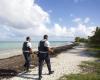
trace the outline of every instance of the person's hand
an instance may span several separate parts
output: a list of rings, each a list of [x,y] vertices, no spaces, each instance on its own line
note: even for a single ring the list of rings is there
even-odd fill
[[[49,48],[49,54],[52,54],[54,50],[52,49],[54,48]]]
[[[55,52],[54,51],[53,47],[51,50],[51,53]]]
[[[30,54],[34,53],[33,52],[30,48]]]

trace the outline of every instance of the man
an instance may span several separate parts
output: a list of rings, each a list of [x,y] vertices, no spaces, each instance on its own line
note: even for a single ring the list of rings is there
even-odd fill
[[[30,56],[32,52],[32,46],[30,41],[31,41],[30,37],[26,37],[26,40],[23,44],[23,49],[22,47],[24,58],[25,58],[25,62],[24,66],[26,71],[29,71],[30,64],[31,58],[31,56]]]
[[[38,51],[39,63],[39,80],[41,80],[42,76],[41,77],[42,73],[42,68],[44,60],[45,60],[46,63],[48,68],[49,74],[49,75],[53,73],[55,71],[51,71],[51,67],[49,53],[54,51],[50,48],[50,43],[48,41],[48,35],[44,35],[43,40],[42,39],[39,43],[38,49],[39,53]]]

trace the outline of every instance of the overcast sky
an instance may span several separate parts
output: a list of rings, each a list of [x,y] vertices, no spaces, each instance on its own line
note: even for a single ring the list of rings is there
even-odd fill
[[[10,41],[18,40],[16,41],[23,40],[24,40],[26,36],[31,36],[33,41],[36,40],[40,40],[44,34],[48,34],[50,37],[49,39],[54,41],[61,40],[73,40],[73,38],[77,36],[84,37],[90,36],[94,33],[91,32],[94,31],[96,26],[99,26],[100,24],[100,0],[0,0],[0,40],[3,41],[12,40]]]

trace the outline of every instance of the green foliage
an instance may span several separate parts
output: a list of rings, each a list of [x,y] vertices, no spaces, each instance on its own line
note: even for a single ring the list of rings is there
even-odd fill
[[[60,78],[59,80],[100,80],[100,76],[98,74],[88,73],[86,74],[72,74],[68,76],[66,76],[66,75]]]
[[[91,61],[83,61],[81,65],[79,65],[84,72],[93,73],[95,74],[99,74],[100,76],[100,60],[96,60],[98,61],[89,62]]]
[[[76,37],[75,40],[75,42],[79,42],[80,38],[81,37]]]
[[[82,73],[76,74],[65,75],[60,78],[59,80],[100,80],[100,62],[98,61],[99,62],[95,61],[91,62],[87,61],[83,61],[81,65],[80,66],[83,71]]]
[[[90,44],[95,47],[100,47],[100,27],[97,27],[95,31],[94,30],[94,35],[91,37],[89,37],[89,44]]]
[[[97,48],[89,48],[86,50],[88,55],[95,57],[100,58],[100,47],[95,47]]]
[[[76,37],[75,40],[75,42],[88,42],[88,40],[84,38]]]

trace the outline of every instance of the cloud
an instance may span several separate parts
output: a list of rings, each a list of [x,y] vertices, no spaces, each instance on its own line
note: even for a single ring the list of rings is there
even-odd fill
[[[76,28],[74,25],[74,27],[62,26],[57,23],[53,25],[55,26],[51,28],[49,27],[44,26],[46,25],[42,25],[39,27],[24,29],[19,29],[21,30],[10,27],[6,27],[6,26],[1,29],[0,30],[0,35],[2,40],[19,40],[17,39],[22,40],[24,37],[29,36],[33,37],[36,36],[43,36],[44,34],[48,34],[50,36],[55,37],[59,37],[60,38],[61,36],[62,41],[66,36],[66,38],[71,37],[73,38],[77,36],[81,37],[85,37],[90,36],[94,33],[91,32],[95,30],[95,26],[88,26],[84,24],[77,24]],[[52,39],[55,40],[55,38]]]
[[[94,26],[88,26],[85,24],[79,23],[79,25],[78,23],[76,27],[74,26],[75,27],[62,26],[57,23],[53,25],[55,26],[51,28],[43,26],[42,26],[38,28],[38,33],[35,32],[36,30],[33,31],[35,35],[36,35],[40,36],[39,35],[41,36],[45,34],[48,34],[50,36],[55,36],[62,37],[60,36],[65,37],[74,37],[78,36],[83,37],[91,36],[93,34],[92,31],[94,31],[96,27]],[[32,32],[31,30],[30,32]],[[35,33],[36,33],[37,34],[35,34]]]
[[[76,36],[85,37],[93,35],[92,31],[94,31],[96,27],[94,26],[86,26],[89,25],[90,19],[91,18],[87,17],[84,19],[78,17],[78,18],[73,19],[72,21],[75,23],[77,23],[77,27],[72,28],[72,29],[74,33],[72,33]]]
[[[66,30],[66,28],[59,25],[60,24],[55,24],[53,29],[50,30],[54,33],[50,33],[53,35],[58,36],[63,36],[67,35]]]
[[[90,20],[89,16],[88,18],[87,16],[84,21],[84,23],[88,23]]]
[[[72,20],[72,21],[76,23],[80,23],[81,22],[81,18],[76,18]]]
[[[4,25],[0,25],[0,34],[1,40],[0,38],[1,41],[10,39],[14,37],[15,36],[14,33],[11,32],[8,26]],[[2,28],[1,29],[1,27],[2,27]]]
[[[0,24],[5,25],[9,25],[7,26],[13,27],[19,29],[23,29],[28,28],[41,26],[39,25],[44,24],[50,22],[49,18],[49,14],[43,10],[40,6],[35,3],[34,0],[9,0],[11,1],[7,0],[0,0]]]
[[[78,23],[76,27],[75,26],[73,27],[67,26],[63,26],[58,23],[54,23],[53,26],[54,27],[48,27],[47,24],[49,24],[51,22],[50,18],[50,14],[42,9],[39,5],[34,2],[34,0],[9,0],[11,1],[7,0],[0,0],[0,35],[1,39],[0,40],[20,40],[24,37],[29,36],[43,36],[44,34],[48,34],[49,36],[56,37],[54,36],[61,37],[70,37],[81,36],[85,36],[85,37],[89,35],[91,35],[91,33],[95,28],[96,27],[91,27],[90,25],[90,27],[80,22],[88,23],[90,20],[90,18],[88,17],[83,20],[84,19],[78,18],[73,19],[73,22]],[[63,38],[62,39],[63,41]]]
[[[74,30],[76,31],[74,32],[75,36],[85,37],[94,35],[93,34],[92,31],[94,31],[96,27],[94,26],[88,26],[84,24],[80,24],[82,23],[78,24],[78,25]]]
[[[87,17],[84,19],[83,19],[79,17],[75,18],[72,20],[72,21],[76,23],[85,23],[85,24],[89,23],[90,19],[91,18]]]

